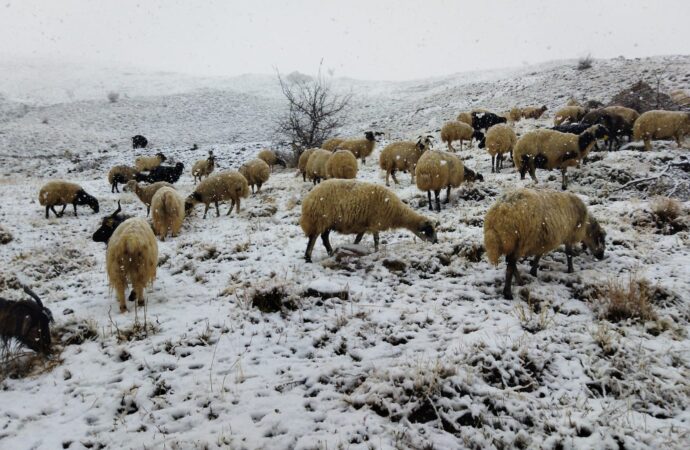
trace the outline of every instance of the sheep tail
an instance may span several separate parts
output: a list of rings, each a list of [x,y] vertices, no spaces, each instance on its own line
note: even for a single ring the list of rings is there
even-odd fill
[[[502,250],[501,241],[500,237],[496,231],[492,229],[484,229],[484,244],[486,251],[487,256],[490,262],[494,265],[498,265],[500,256],[503,254]]]

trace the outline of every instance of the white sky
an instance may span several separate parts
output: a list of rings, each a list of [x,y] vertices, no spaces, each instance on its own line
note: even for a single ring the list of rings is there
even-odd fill
[[[204,75],[235,75],[243,73],[271,73],[275,65],[283,72],[298,71],[314,73],[322,56],[326,68],[334,69],[335,75],[366,79],[400,80],[442,75],[469,70],[515,66],[549,60],[579,57],[590,53],[598,59],[622,55],[627,57],[690,53],[690,0],[647,1],[569,0],[462,1],[352,0],[258,0],[248,1],[218,0],[0,0],[0,55],[62,58],[79,61],[124,64],[146,68]]]

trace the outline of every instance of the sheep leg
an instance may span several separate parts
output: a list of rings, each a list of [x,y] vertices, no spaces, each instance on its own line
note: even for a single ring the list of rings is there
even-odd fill
[[[207,213],[210,207],[210,203],[207,203],[205,209],[203,219],[205,219],[207,215]]]
[[[120,313],[122,313],[127,312],[127,308],[125,300],[125,286],[121,286],[117,288],[117,290],[116,294],[119,305]]]
[[[535,277],[537,276],[538,266],[538,265],[541,255],[536,255],[538,256],[535,256],[533,260],[532,259],[530,274]]]
[[[254,193],[254,184],[249,185],[251,186],[251,191],[253,195]]]
[[[262,184],[260,181],[257,185],[257,193],[260,192],[261,186],[262,188]]]
[[[565,250],[567,262],[567,273],[571,273],[574,272],[573,264],[572,259],[573,259],[573,255],[572,246],[566,243]]]
[[[218,202],[216,202],[218,201],[214,202],[217,215],[218,218],[220,215]]]
[[[448,148],[450,152],[455,152],[455,150],[452,146],[450,140],[447,144]]]
[[[235,200],[231,200],[231,205],[228,211],[227,215],[229,216],[235,206]],[[239,210],[239,199],[238,201],[238,212]]]
[[[446,204],[448,204],[450,200],[450,194],[451,188],[449,185],[447,188],[447,193],[446,198],[444,202]]]
[[[362,164],[365,165],[366,163],[365,158],[360,159],[362,160]]]
[[[111,193],[115,193],[115,191],[117,188],[117,183],[113,183],[111,186]]]
[[[331,256],[333,255],[333,250],[331,246],[329,240],[329,238],[330,228],[323,233],[321,235],[322,242],[327,251],[328,255]]]
[[[355,244],[359,244],[361,241],[364,235],[364,233],[358,233],[356,236],[354,243]]]
[[[76,202],[74,203],[73,204],[74,213],[75,217],[78,217],[77,210],[77,206]]]
[[[395,169],[393,169],[391,173],[391,175],[395,184],[399,184],[399,183],[395,175]]]
[[[440,190],[435,190],[434,193],[435,197],[436,211],[439,212],[440,212],[441,209],[440,204]]]
[[[530,176],[536,185],[538,182],[538,181],[536,177],[536,169],[533,164],[534,163],[530,163],[529,172]]]
[[[137,303],[138,306],[143,306],[145,305],[145,301],[143,293],[143,285],[139,286],[136,286],[133,290],[133,292],[135,292]]]
[[[147,205],[147,217],[149,217],[150,213],[150,205]]]
[[[566,190],[567,188],[567,168],[563,168],[562,170],[561,168],[562,176],[562,190]]]
[[[379,243],[379,234],[378,232],[374,232],[373,234],[374,240],[375,249],[376,253],[378,251]]]
[[[429,208],[432,212],[433,210],[433,204],[431,196],[431,190],[427,191],[428,199]]]
[[[495,171],[495,155],[492,155],[491,158],[492,164],[492,168],[491,172],[494,173]]]
[[[315,234],[310,236],[309,235],[309,239],[305,254],[305,258],[306,262],[312,262],[311,255],[312,252],[316,241],[317,235]]]
[[[303,178],[303,182],[306,182],[306,172],[302,172]]]
[[[516,263],[516,259],[514,256],[506,255],[506,269],[505,282],[504,286],[503,293],[504,298],[508,300],[512,300],[513,298],[511,285],[513,276],[517,271]]]
[[[62,205],[62,209],[61,209],[60,213],[56,213],[57,218],[58,217],[62,217],[66,208],[66,205]],[[55,211],[53,208],[53,212],[55,213]]]

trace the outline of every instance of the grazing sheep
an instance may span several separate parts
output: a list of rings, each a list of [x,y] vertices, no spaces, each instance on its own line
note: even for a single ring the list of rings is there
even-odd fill
[[[51,349],[50,323],[54,321],[51,311],[42,304],[39,297],[25,286],[24,291],[34,299],[32,300],[12,301],[0,298],[0,339],[6,343],[13,338],[28,348],[38,353],[49,354]]]
[[[199,160],[195,162],[192,168],[192,173],[194,180],[195,185],[198,179],[199,182],[204,176],[208,177],[215,169],[215,157],[212,150],[210,149],[208,158],[203,160]]]
[[[365,139],[351,139],[342,141],[336,148],[337,149],[347,150],[353,153],[356,158],[360,158],[363,164],[365,164],[365,158],[372,154],[376,143],[376,134],[382,134],[380,133],[375,133],[371,131],[367,131],[365,134]]]
[[[617,149],[619,145],[619,137],[632,135],[632,127],[623,117],[616,113],[615,113],[602,108],[590,111],[582,118],[581,123],[592,125],[598,124],[603,125],[609,131],[608,136],[608,151],[612,150],[612,147],[615,141]]]
[[[432,143],[432,137],[428,136],[424,137],[420,136],[416,142],[412,141],[405,141],[395,142],[388,145],[382,150],[379,160],[380,168],[386,171],[386,186],[389,186],[389,176],[392,176],[394,183],[399,184],[395,174],[396,171],[408,171],[411,175],[411,183],[414,184],[415,180],[415,169],[418,161],[422,154],[430,148]]]
[[[375,250],[378,250],[379,232],[394,228],[406,228],[425,241],[437,242],[435,228],[432,221],[421,215],[405,204],[390,190],[380,185],[352,180],[341,180],[336,179],[325,181],[312,189],[303,199],[301,212],[300,225],[308,238],[308,243],[305,254],[306,261],[311,263],[311,254],[316,240],[319,235],[329,255],[333,254],[329,239],[329,232],[334,231],[344,234],[356,234],[355,243],[359,243],[365,233],[370,232],[374,235]]]
[[[567,106],[560,109],[556,112],[554,119],[554,126],[558,126],[565,122],[579,122],[584,116],[587,112],[585,109],[579,106]]]
[[[520,286],[523,280],[517,268],[517,261],[524,257],[533,256],[530,273],[536,278],[540,256],[564,244],[567,258],[568,273],[573,272],[572,258],[574,245],[581,242],[600,260],[604,257],[606,234],[594,217],[589,214],[585,205],[576,195],[548,190],[519,189],[503,195],[491,207],[486,214],[483,227],[484,233],[484,245],[489,261],[494,265],[498,264],[500,256],[505,255],[507,267],[503,294],[505,299],[512,299],[511,281],[514,276]]]
[[[118,184],[124,184],[131,180],[135,179],[139,172],[136,168],[130,166],[124,165],[117,165],[110,169],[108,176],[108,181],[111,186],[111,193],[118,192],[119,194]]]
[[[567,189],[567,167],[578,165],[579,161],[586,157],[598,138],[605,138],[608,133],[605,127],[598,125],[590,128],[578,135],[563,133],[557,131],[544,129],[537,130],[526,133],[516,142],[513,152],[513,158],[516,168],[520,171],[521,179],[524,179],[527,170],[535,183],[538,183],[535,172],[537,168],[551,170],[558,167],[562,173],[562,190]]]
[[[181,176],[184,170],[184,163],[179,162],[174,166],[159,166],[154,169],[145,177],[145,181],[152,183],[161,181],[165,181],[171,183],[176,183]]]
[[[548,108],[544,105],[540,107],[535,107],[533,106],[522,108],[522,117],[526,118],[539,119]]]
[[[332,138],[323,142],[323,143],[320,148],[330,151],[334,151],[345,139],[341,138]]]
[[[239,173],[243,175],[246,179],[251,188],[252,193],[254,193],[254,186],[257,186],[256,192],[259,192],[263,184],[269,179],[270,173],[270,167],[266,162],[260,159],[255,159],[247,162],[239,168]]]
[[[324,179],[327,179],[326,164],[332,153],[329,151],[322,149],[316,149],[310,156],[307,162],[306,171],[307,178],[315,185]]]
[[[454,141],[460,140],[460,150],[462,150],[462,145],[464,140],[468,141],[469,145],[471,145],[472,139],[482,140],[484,136],[483,133],[474,129],[470,126],[463,122],[457,121],[449,121],[444,124],[441,130],[441,141],[447,144],[449,151],[455,151],[455,149],[452,145],[453,140]]]
[[[215,203],[215,208],[217,213],[217,217],[220,216],[218,202],[231,200],[231,205],[227,215],[231,213],[236,204],[238,214],[240,211],[240,199],[245,198],[249,196],[249,188],[247,180],[241,173],[234,171],[225,171],[208,177],[199,183],[194,192],[188,196],[185,202],[185,214],[188,215],[196,204],[200,203],[204,203],[206,207],[203,218],[205,219],[211,203]]]
[[[129,180],[123,189],[127,192],[133,192],[147,208],[147,218],[150,213],[150,208],[153,197],[158,190],[164,187],[173,187],[170,183],[164,182],[156,182],[149,185],[141,185],[134,180]]]
[[[275,152],[269,149],[263,149],[258,153],[257,157],[265,162],[269,165],[271,173],[273,166],[277,164],[283,167],[287,167],[285,161],[277,156]]]
[[[307,165],[309,158],[318,148],[311,148],[303,151],[300,156],[298,162],[298,169],[300,173],[301,173],[303,177],[303,181],[307,182],[306,181],[307,173]]]
[[[517,140],[517,136],[510,126],[503,124],[499,124],[490,128],[487,132],[484,141],[480,141],[479,148],[486,148],[487,152],[491,155],[492,167],[492,173],[496,172],[498,173],[503,166],[504,153],[512,153],[514,147]],[[496,162],[496,155],[498,155],[498,162]]]
[[[164,242],[169,229],[173,238],[178,235],[184,219],[185,210],[184,199],[171,187],[162,187],[156,191],[151,202],[153,230],[160,240]]]
[[[136,135],[131,138],[132,142],[132,145],[133,149],[144,148],[146,148],[148,144],[148,141],[144,136],[140,135]]]
[[[471,112],[472,120],[472,126],[474,130],[478,131],[482,130],[486,130],[494,125],[503,123],[507,123],[507,119],[490,112]]]
[[[455,155],[451,153],[435,150],[431,150],[424,153],[420,158],[416,166],[415,172],[416,176],[416,184],[419,189],[427,192],[429,207],[430,210],[434,210],[430,192],[434,190],[436,207],[437,212],[441,210],[439,196],[442,189],[447,188],[447,194],[444,203],[449,203],[450,193],[451,187],[459,187],[464,180],[471,181],[483,181],[482,175],[476,173],[469,169],[465,168],[461,160]]]
[[[351,152],[344,150],[336,150],[328,159],[325,166],[327,178],[348,179],[352,179],[356,178],[358,170],[358,164],[356,159]]]
[[[652,110],[644,113],[635,121],[633,129],[634,140],[644,140],[645,150],[651,150],[651,140],[674,138],[679,148],[682,147],[683,139],[690,134],[690,113],[677,111]]]
[[[39,201],[40,205],[45,206],[45,215],[47,220],[49,217],[49,211],[52,211],[56,217],[62,217],[66,207],[69,203],[73,205],[75,218],[77,215],[77,205],[88,205],[95,213],[99,213],[99,204],[96,198],[86,193],[80,185],[62,180],[55,180],[49,182],[42,186],[39,193]],[[59,214],[54,208],[59,205],[63,207]]]
[[[150,171],[161,165],[167,158],[162,152],[158,152],[155,156],[149,157],[143,156],[135,158],[135,165],[136,169],[140,172],[146,171]]]
[[[106,257],[106,268],[111,288],[115,289],[121,313],[127,312],[125,301],[125,289],[129,283],[133,287],[129,297],[129,301],[137,300],[137,305],[141,306],[145,304],[143,293],[144,288],[155,280],[158,260],[158,248],[156,239],[147,221],[142,218],[127,218],[123,215],[120,215],[121,207],[118,201],[118,209],[111,215],[104,218],[100,228],[93,234],[93,240],[97,242],[103,242],[107,244]]]

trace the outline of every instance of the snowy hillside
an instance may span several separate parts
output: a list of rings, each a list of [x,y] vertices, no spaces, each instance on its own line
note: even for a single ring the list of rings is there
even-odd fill
[[[15,279],[19,273],[53,311],[56,353],[50,361],[34,361],[29,373],[13,373],[0,382],[0,449],[153,448],[328,449],[339,448],[475,448],[618,449],[690,447],[690,179],[688,151],[669,141],[655,141],[653,151],[643,153],[634,145],[618,152],[594,152],[586,166],[570,169],[570,191],[579,194],[608,233],[606,258],[600,262],[584,252],[575,257],[575,273],[566,273],[566,257],[560,249],[543,257],[537,279],[529,275],[527,261],[518,264],[527,284],[514,288],[515,301],[501,298],[505,266],[492,267],[484,256],[482,226],[485,212],[503,191],[535,185],[509,167],[492,175],[490,156],[475,146],[459,152],[467,166],[484,174],[484,182],[461,186],[440,213],[429,212],[426,197],[403,173],[393,190],[410,206],[438,221],[439,244],[424,243],[405,230],[382,232],[380,252],[374,252],[370,235],[363,240],[365,256],[355,256],[342,249],[330,258],[319,241],[310,264],[303,262],[306,239],[299,225],[301,199],[312,188],[291,170],[277,168],[261,192],[243,200],[240,214],[202,217],[201,205],[185,222],[180,236],[160,243],[157,280],[147,292],[147,310],[120,314],[105,273],[105,247],[90,237],[120,199],[125,213],[145,217],[146,209],[132,193],[112,194],[105,177],[110,167],[159,150],[188,167],[176,188],[185,196],[195,189],[188,168],[213,148],[221,169],[236,168],[274,140],[273,122],[284,107],[274,77],[253,75],[224,79],[96,68],[55,70],[55,77],[43,77],[50,65],[0,61],[0,118],[0,224],[14,239],[0,247],[0,297],[23,299]],[[444,121],[473,106],[503,111],[511,107],[546,104],[550,110],[539,120],[523,120],[514,125],[518,133],[552,124],[553,112],[570,98],[603,100],[663,68],[662,89],[690,88],[690,56],[598,60],[592,69],[578,72],[572,61],[398,83],[334,79],[336,89],[355,96],[343,135],[358,135],[370,128],[387,133],[357,177],[383,185],[385,177],[377,165],[379,150],[392,141],[438,130]],[[101,202],[99,214],[80,206],[79,216],[46,219],[36,196],[42,184],[52,177],[76,181]],[[653,312],[647,320],[605,318],[606,288],[630,281],[647,295]],[[538,171],[539,188],[560,188],[560,173]],[[679,209],[673,219],[659,213],[660,196],[673,198]],[[260,297],[282,301],[280,312],[264,312],[252,303]],[[148,137],[152,148],[132,150],[129,139],[136,133]],[[330,242],[341,247],[355,237],[333,234]],[[121,94],[117,103],[106,100],[109,90]],[[657,177],[646,182],[628,186],[634,180]]]

